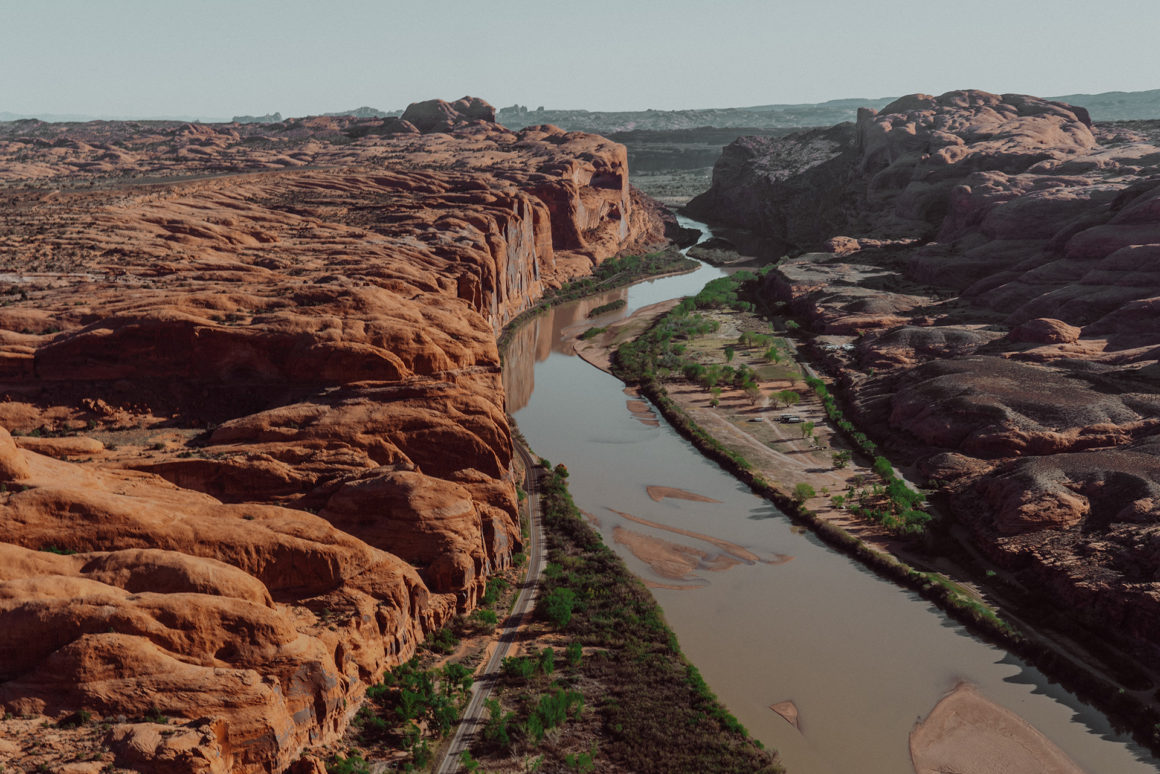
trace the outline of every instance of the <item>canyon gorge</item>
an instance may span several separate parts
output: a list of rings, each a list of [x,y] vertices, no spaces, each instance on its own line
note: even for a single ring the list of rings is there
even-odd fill
[[[414,103],[400,114],[325,115],[254,123],[124,121],[0,123],[0,700],[0,759],[26,763],[39,735],[81,710],[104,721],[100,742],[119,767],[147,772],[322,772],[322,760],[301,755],[341,741],[370,686],[456,617],[477,608],[491,578],[523,551],[511,413],[520,412],[534,450],[573,467],[577,501],[598,500],[609,545],[641,525],[699,539],[736,529],[734,565],[758,598],[776,571],[799,582],[743,626],[772,643],[784,622],[826,617],[785,652],[807,654],[849,636],[844,623],[871,609],[853,594],[807,596],[813,567],[847,562],[819,546],[784,548],[802,532],[719,470],[703,470],[655,440],[671,431],[635,393],[634,437],[621,424],[622,384],[604,404],[587,366],[533,368],[564,350],[605,301],[644,307],[642,288],[589,299],[516,333],[502,369],[498,333],[557,287],[589,275],[607,259],[696,240],[662,205],[629,184],[629,155],[654,174],[657,197],[677,207],[702,180],[708,145],[731,140],[688,212],[727,236],[699,249],[724,256],[750,236],[775,266],[760,279],[763,303],[800,324],[800,351],[831,378],[848,414],[910,478],[926,487],[950,538],[965,543],[1007,585],[1055,607],[1045,615],[1060,630],[1077,622],[1145,665],[1160,655],[1160,271],[1160,127],[1101,123],[1064,101],[958,90],[875,102],[847,124],[799,130],[780,126],[733,140],[741,130],[685,126],[674,132],[611,123],[624,143],[543,123],[509,130],[481,98]],[[811,717],[807,684],[824,674],[865,670],[864,653],[841,651],[789,680],[770,667],[760,681],[720,671],[728,690],[768,681],[779,694],[737,713],[751,729],[768,722],[774,701],[794,708],[787,744],[798,759],[820,767],[801,724],[855,727],[888,689],[926,712],[946,665],[913,663],[913,682],[838,697]],[[705,591],[653,584],[695,662],[719,652],[745,595],[721,583]],[[843,755],[891,754],[906,732],[867,725]],[[690,486],[677,528],[651,521],[655,492]],[[908,610],[897,616],[935,651],[950,624]],[[1003,680],[974,640],[962,672],[987,673],[992,694]],[[850,561],[830,576],[861,584],[866,570]],[[904,646],[882,636],[883,663]],[[75,763],[68,774],[102,771],[102,763]]]

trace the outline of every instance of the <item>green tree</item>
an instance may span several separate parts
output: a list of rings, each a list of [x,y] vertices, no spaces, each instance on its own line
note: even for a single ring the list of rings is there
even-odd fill
[[[522,728],[525,738],[531,741],[533,745],[538,745],[543,739],[545,732],[544,725],[542,720],[538,713],[534,712],[527,718]]]
[[[505,675],[527,679],[535,672],[537,663],[528,658],[520,657],[506,657],[502,663],[502,669]]]
[[[583,650],[580,642],[573,640],[568,644],[566,651],[566,657],[570,666],[574,667],[579,666],[582,658]]]
[[[546,675],[550,675],[554,672],[555,664],[555,655],[554,650],[550,647],[545,647],[540,651],[538,668]]]
[[[797,484],[794,488],[793,493],[793,499],[800,504],[813,497],[817,494],[814,489],[809,483],[802,482]]]
[[[447,696],[436,696],[431,699],[428,709],[429,728],[434,729],[439,737],[446,735],[457,720],[459,716],[458,710],[452,701]]]
[[[733,345],[727,345],[724,349],[724,354],[727,362],[731,362],[734,358],[735,352]]]
[[[486,631],[494,629],[498,622],[498,617],[494,611],[480,608],[474,611],[470,616],[470,620],[477,625],[479,629]]]
[[[537,607],[554,624],[559,628],[565,628],[570,621],[577,602],[576,593],[571,588],[559,587],[551,590],[540,598]]]
[[[803,422],[800,426],[802,437],[805,438],[811,437],[815,428],[815,423],[807,421],[808,422]]]
[[[847,450],[840,450],[832,453],[832,461],[834,469],[842,469],[847,467],[852,458],[851,452]]]
[[[399,693],[399,702],[395,709],[395,711],[400,721],[404,722],[408,722],[418,717],[422,712],[424,701],[418,693],[404,689]]]
[[[489,716],[483,731],[483,739],[487,742],[506,750],[511,746],[510,725],[515,716],[514,712],[504,712],[496,699],[487,699],[483,704],[488,711]]]
[[[793,390],[786,389],[777,393],[777,399],[779,400],[788,408],[800,402],[801,398],[800,394]]]
[[[466,698],[470,691],[474,680],[472,670],[462,664],[455,662],[450,662],[443,667],[443,688],[445,695],[449,695],[457,689],[460,694],[461,698]]]

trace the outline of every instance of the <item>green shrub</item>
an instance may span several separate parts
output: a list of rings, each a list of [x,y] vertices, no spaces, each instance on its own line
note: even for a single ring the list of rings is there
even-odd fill
[[[880,456],[876,456],[873,461],[872,468],[882,479],[888,480],[894,477],[894,469],[888,460]]]
[[[546,675],[550,675],[554,672],[555,666],[555,655],[554,650],[550,647],[545,647],[540,651],[539,658],[538,667],[541,672]]]
[[[481,605],[492,606],[499,600],[500,596],[510,588],[510,583],[503,578],[496,577],[489,580],[485,592],[480,601]]]
[[[435,632],[429,633],[425,641],[426,647],[432,651],[437,653],[448,654],[452,653],[459,644],[459,640],[451,630],[446,627]]]
[[[581,662],[583,653],[582,645],[577,641],[573,640],[567,647],[566,652],[566,658],[570,666],[575,667],[579,666]]]
[[[515,717],[515,712],[505,712],[495,699],[485,699],[484,706],[488,711],[489,717],[483,731],[482,735],[485,742],[505,750],[509,749],[511,745],[510,727]]]
[[[507,657],[502,662],[502,670],[505,675],[526,680],[535,673],[537,667],[537,663],[526,657]]]
[[[470,619],[472,622],[483,628],[494,628],[498,623],[498,616],[494,611],[481,608],[476,610],[471,614]]]
[[[623,308],[627,305],[626,299],[618,299],[611,302],[595,307],[586,314],[588,318],[594,317]]]
[[[326,763],[326,769],[329,774],[370,774],[369,762],[365,759],[356,751],[351,750],[349,756],[343,757],[336,755],[332,756]]]
[[[571,620],[573,611],[577,602],[576,594],[571,588],[555,588],[539,597],[536,608],[538,612],[550,621],[558,628],[564,629]]]
[[[808,483],[803,482],[795,485],[793,492],[793,498],[800,504],[811,498],[815,497],[816,493],[813,487]]]
[[[588,340],[608,330],[607,327],[591,327],[584,331],[579,337],[582,340]]]

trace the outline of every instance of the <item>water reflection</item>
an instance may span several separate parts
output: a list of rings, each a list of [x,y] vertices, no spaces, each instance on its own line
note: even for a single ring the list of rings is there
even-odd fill
[[[570,346],[565,346],[566,333],[579,328],[580,332],[595,325],[602,325],[625,316],[626,307],[592,319],[588,316],[592,309],[619,300],[627,300],[629,288],[624,287],[601,294],[551,308],[524,326],[516,332],[507,351],[503,378],[510,414],[518,411],[526,405],[534,389],[535,364],[546,359],[552,351],[564,354],[572,354]]]

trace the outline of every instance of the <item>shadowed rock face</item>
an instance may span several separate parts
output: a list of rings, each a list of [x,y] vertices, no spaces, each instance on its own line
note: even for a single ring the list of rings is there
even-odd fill
[[[305,746],[330,741],[343,731],[368,682],[411,654],[427,633],[474,606],[490,573],[507,566],[521,542],[495,333],[548,288],[585,273],[607,257],[660,241],[663,226],[629,186],[623,146],[545,125],[515,133],[493,123],[494,110],[480,99],[414,104],[401,119],[312,118],[260,125],[121,124],[0,124],[0,394],[0,605],[0,702],[7,711],[54,714],[86,707],[101,714],[205,719],[167,740],[144,724],[118,725],[110,739],[126,763],[185,771],[283,770]]]
[[[799,248],[820,249],[782,263],[765,281],[769,297],[786,303],[817,331],[839,337],[852,346],[826,345],[821,354],[846,377],[853,410],[898,452],[948,491],[953,509],[996,559],[1008,563],[1070,607],[1153,645],[1160,640],[1160,580],[1155,577],[1160,478],[1152,438],[1157,434],[1160,270],[1160,149],[1132,130],[1092,125],[1084,110],[1032,97],[969,91],[904,97],[878,111],[862,110],[855,125],[783,139],[751,138],[728,148],[715,173],[713,189],[693,203],[701,215],[768,232]]]

